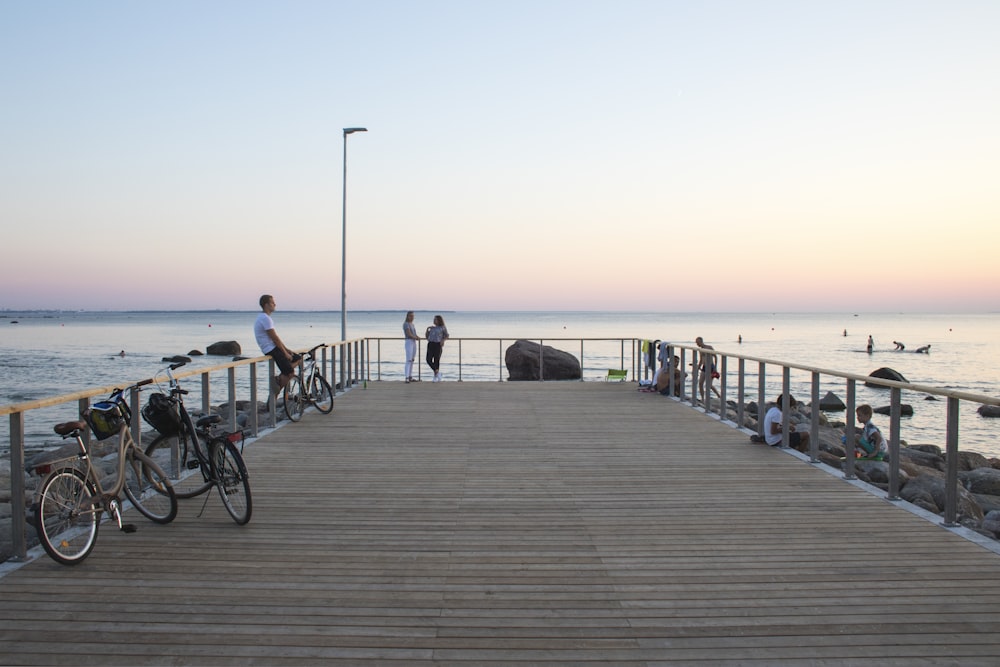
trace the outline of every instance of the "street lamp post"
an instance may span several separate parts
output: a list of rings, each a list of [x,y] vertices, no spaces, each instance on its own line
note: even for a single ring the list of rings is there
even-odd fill
[[[346,341],[346,213],[347,173],[347,136],[356,132],[367,132],[367,128],[359,127],[343,128],[343,178],[342,201],[342,296],[341,319],[341,342]],[[345,358],[344,347],[341,347],[341,380],[346,391]]]

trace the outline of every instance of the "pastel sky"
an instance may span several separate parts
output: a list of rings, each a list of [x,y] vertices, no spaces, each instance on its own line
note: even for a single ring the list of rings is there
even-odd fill
[[[753,0],[319,1],[0,1],[0,309],[255,309],[259,293],[273,293],[282,309],[340,309],[343,127],[369,128],[348,138],[347,235],[348,308],[352,309],[754,311],[994,311],[1000,309],[1000,2],[990,0],[757,1]]]

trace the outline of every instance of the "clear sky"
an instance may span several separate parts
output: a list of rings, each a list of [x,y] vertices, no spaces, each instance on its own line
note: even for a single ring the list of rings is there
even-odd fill
[[[442,1],[0,1],[0,309],[255,309],[260,292],[274,293],[280,309],[340,309],[343,127],[364,126],[370,131],[348,137],[347,282],[349,309],[759,311],[983,311],[1000,309],[1000,3],[995,0],[731,1],[630,0]]]

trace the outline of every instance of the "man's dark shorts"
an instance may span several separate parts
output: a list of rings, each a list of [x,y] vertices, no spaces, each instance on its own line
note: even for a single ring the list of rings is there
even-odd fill
[[[267,353],[274,361],[283,375],[290,375],[294,373],[294,370],[291,362],[281,349],[275,348]]]
[[[802,451],[802,440],[800,432],[791,432],[788,434],[789,438],[789,447],[797,450]],[[782,442],[778,441],[780,442],[773,446],[780,447]]]

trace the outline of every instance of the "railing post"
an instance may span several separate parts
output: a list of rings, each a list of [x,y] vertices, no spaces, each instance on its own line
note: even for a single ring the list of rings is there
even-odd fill
[[[690,399],[691,407],[697,407],[698,403],[699,377],[699,363],[701,355],[698,350],[692,350],[692,376],[691,389],[692,393]]]
[[[745,391],[745,359],[741,357],[738,360],[738,375],[737,418],[737,427],[742,428],[744,424],[745,410],[744,411]]]
[[[539,339],[539,353],[538,357],[539,361],[538,363],[539,367],[539,381],[544,381],[544,343],[544,339]]]
[[[250,403],[249,425],[252,436],[257,437],[259,433],[259,418],[257,406],[258,402],[257,396],[258,392],[257,363],[252,363],[250,366]]]
[[[726,421],[727,415],[727,406],[726,402],[727,390],[727,365],[728,355],[720,355],[720,395],[719,399],[720,405],[719,413],[721,421]]]
[[[891,400],[890,407],[889,469],[889,479],[888,500],[899,500],[900,480],[899,472],[900,468],[899,450],[900,446],[901,396],[901,389],[893,386],[890,391]]]
[[[277,398],[272,386],[272,379],[275,374],[275,364],[272,358],[268,357],[268,371],[266,379],[266,383],[268,399],[269,426],[275,429],[277,422]]]
[[[141,429],[142,419],[140,411],[141,409],[141,388],[138,387],[132,390],[129,398],[130,408],[132,415],[130,426],[131,434],[134,441],[141,446]]]
[[[462,380],[462,365],[463,359],[462,340],[460,337],[458,340],[458,381],[461,382]]]
[[[781,447],[785,448],[789,447],[790,434],[789,430],[790,420],[790,401],[791,397],[790,392],[790,368],[787,366],[782,366],[782,403],[781,407],[782,415],[782,432]]]
[[[211,401],[210,388],[210,378],[209,373],[206,371],[201,374],[202,396],[202,410],[205,415],[210,414]]]
[[[228,406],[230,415],[229,426],[229,431],[236,431],[238,427],[236,409],[236,368],[231,366],[228,370]]]
[[[844,478],[851,480],[856,479],[854,472],[855,446],[855,388],[856,382],[852,379],[847,379],[847,410],[845,432],[845,449]]]
[[[584,339],[580,338],[580,354],[581,376],[581,382],[585,380],[585,374],[584,347]],[[621,367],[624,368],[624,338],[622,341],[622,363]]]
[[[25,533],[26,529],[25,480],[25,458],[24,445],[25,433],[23,412],[12,412],[9,417],[10,439],[10,449],[9,453],[10,467],[11,501],[11,532],[12,560],[18,562],[26,560],[26,540]]]
[[[811,374],[811,403],[810,441],[809,454],[811,463],[818,463],[819,437],[819,404],[820,374],[814,370]]]
[[[678,368],[674,361],[675,354],[673,345],[667,345],[667,351],[668,363],[667,368],[669,377],[668,378],[668,393],[671,400],[675,400],[675,396],[679,391],[680,387],[677,386],[676,377]]]
[[[766,390],[765,384],[766,378],[766,365],[762,362],[758,362],[758,409],[757,420],[758,436],[764,439],[764,430],[763,425],[766,412],[766,398],[765,394]]]
[[[499,339],[498,368],[498,381],[503,383],[503,368],[504,364],[503,345],[503,339]]]
[[[950,527],[957,526],[958,502],[958,469],[959,399],[950,396],[947,400],[946,454],[945,501],[944,525]]]

